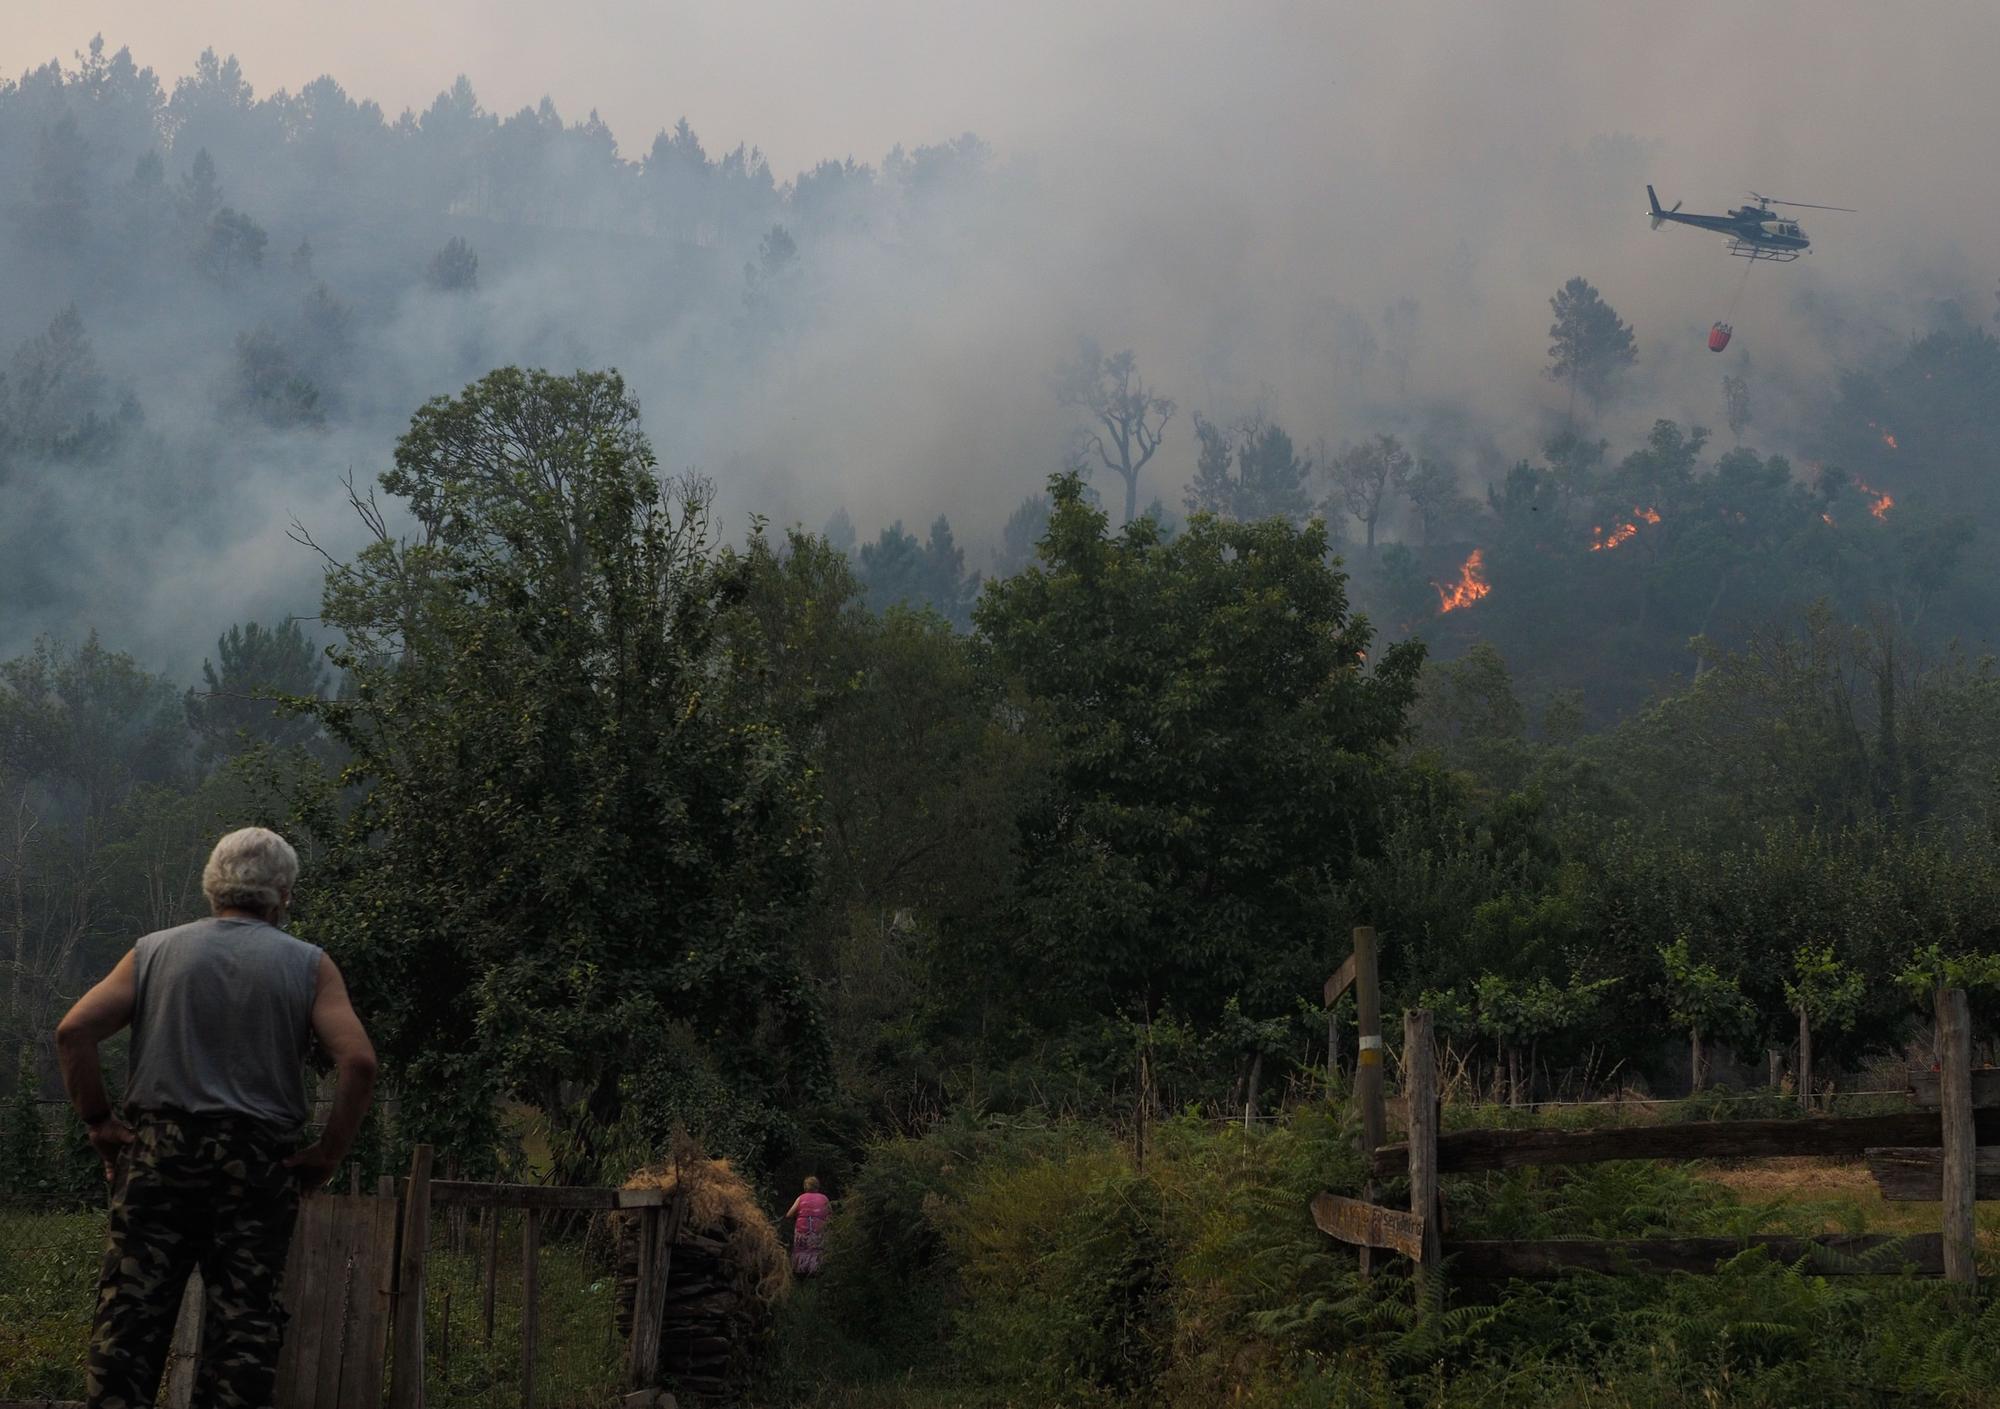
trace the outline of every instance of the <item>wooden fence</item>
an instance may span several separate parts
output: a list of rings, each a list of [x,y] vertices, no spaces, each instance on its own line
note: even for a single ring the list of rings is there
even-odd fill
[[[648,1390],[658,1379],[661,1318],[673,1251],[685,1214],[685,1199],[659,1190],[517,1185],[434,1179],[432,1147],[417,1146],[407,1179],[382,1178],[374,1195],[318,1193],[301,1200],[282,1297],[290,1317],[278,1374],[275,1409],[384,1409],[424,1409],[425,1313],[433,1212],[441,1209],[518,1210],[522,1216],[520,1409],[536,1409],[541,1233],[545,1219],[582,1212],[634,1211],[639,1221],[637,1303],[623,1364],[625,1389]],[[198,1367],[204,1310],[203,1288],[196,1272],[184,1293],[158,1401],[162,1409],[189,1409]],[[489,1218],[484,1229],[483,1318],[490,1338],[499,1272],[498,1220]],[[85,1409],[79,1401],[0,1401],[0,1409]]]
[[[1379,1007],[1369,989],[1375,972],[1373,931],[1356,930],[1356,963],[1345,967],[1327,984],[1329,1006],[1341,979],[1356,982],[1361,1045],[1356,1086],[1368,1163],[1362,1198],[1322,1194],[1311,1205],[1320,1230],[1357,1248],[1366,1277],[1374,1249],[1396,1252],[1414,1263],[1422,1309],[1440,1302],[1445,1268],[1467,1278],[1539,1277],[1572,1270],[1713,1272],[1719,1261],[1758,1246],[1787,1261],[1810,1258],[1826,1273],[1893,1271],[1905,1267],[1973,1289],[1974,1199],[2000,1197],[2000,1072],[1972,1069],[1969,1014],[1963,990],[1942,989],[1936,994],[1940,1071],[1915,1077],[1911,1097],[1923,1110],[1876,1116],[1709,1122],[1588,1130],[1477,1130],[1440,1135],[1438,1069],[1431,1013],[1419,1009],[1405,1014],[1402,1072],[1408,1134],[1400,1144],[1382,1144]],[[1439,1179],[1444,1174],[1538,1165],[1571,1165],[1630,1159],[1743,1158],[1802,1155],[1865,1158],[1887,1199],[1941,1201],[1943,1225],[1936,1235],[1444,1241]],[[1375,1204],[1376,1180],[1408,1176],[1408,1210]]]

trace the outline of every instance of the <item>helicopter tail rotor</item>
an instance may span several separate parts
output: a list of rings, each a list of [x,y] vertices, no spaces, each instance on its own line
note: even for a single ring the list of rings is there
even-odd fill
[[[1679,211],[1682,202],[1678,201],[1669,209],[1663,210],[1652,185],[1650,183],[1647,187],[1651,215],[1650,220],[1652,230],[1657,230],[1666,220],[1667,216]]]

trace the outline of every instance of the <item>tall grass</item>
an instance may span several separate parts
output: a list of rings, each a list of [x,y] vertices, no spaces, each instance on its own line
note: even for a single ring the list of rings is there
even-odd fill
[[[1461,1406],[1901,1405],[2000,1406],[2000,1313],[1990,1295],[1968,1309],[1940,1284],[1903,1276],[1889,1254],[1836,1278],[1749,1251],[1707,1276],[1574,1276],[1550,1282],[1456,1287],[1451,1306],[1423,1318],[1395,1258],[1363,1284],[1354,1252],[1319,1235],[1307,1212],[1314,1192],[1355,1190],[1362,1174],[1351,1131],[1340,1119],[1305,1113],[1286,1126],[1249,1135],[1187,1120],[1162,1126],[1143,1168],[1109,1138],[1077,1128],[954,1129],[881,1148],[841,1213],[825,1283],[787,1310],[759,1405],[1028,1405]],[[1866,1228],[1864,1209],[1840,1198],[1744,1198],[1694,1167],[1625,1162],[1571,1170],[1531,1169],[1446,1181],[1454,1237],[1620,1237]]]

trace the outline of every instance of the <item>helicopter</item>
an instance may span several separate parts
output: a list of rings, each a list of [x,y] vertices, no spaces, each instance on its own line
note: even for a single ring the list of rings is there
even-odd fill
[[[1652,185],[1647,185],[1652,229],[1670,221],[1727,235],[1729,254],[1755,261],[1792,262],[1811,246],[1798,222],[1773,212],[1772,206],[1852,212],[1850,208],[1777,200],[1752,191],[1749,195],[1757,203],[1736,208],[1723,215],[1680,214],[1681,201],[1663,210]]]

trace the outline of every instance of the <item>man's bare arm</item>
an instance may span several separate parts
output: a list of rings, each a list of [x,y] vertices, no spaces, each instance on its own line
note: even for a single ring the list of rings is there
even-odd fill
[[[312,1014],[313,1031],[335,1066],[337,1081],[333,1106],[318,1142],[298,1152],[286,1163],[300,1170],[307,1182],[323,1182],[348,1154],[371,1100],[377,1067],[375,1051],[358,1016],[354,1011],[341,973],[330,957],[322,956]]]
[[[91,1143],[105,1163],[107,1178],[111,1176],[118,1152],[133,1139],[130,1130],[115,1116],[103,1078],[98,1044],[130,1024],[136,1005],[135,952],[129,950],[111,972],[76,1002],[56,1027],[56,1041],[60,1070],[67,1095],[86,1126]]]

